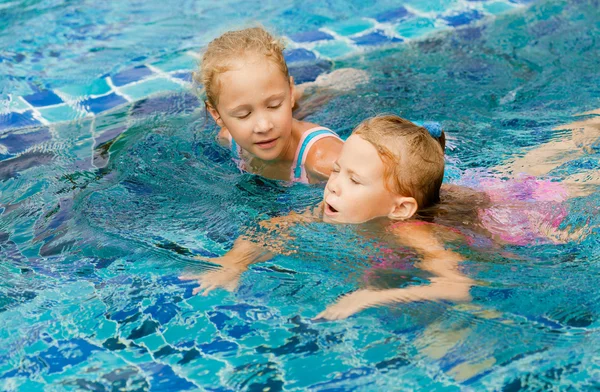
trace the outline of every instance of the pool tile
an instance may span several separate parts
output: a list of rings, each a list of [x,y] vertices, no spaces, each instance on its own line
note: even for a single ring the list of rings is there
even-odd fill
[[[33,106],[39,107],[53,105],[63,103],[62,99],[51,90],[43,90],[33,94],[22,97]]]
[[[10,102],[2,101],[6,103],[6,111],[16,111],[20,112],[29,110],[31,106],[29,106],[18,97],[13,97],[13,98]]]
[[[291,66],[289,69],[290,75],[294,77],[295,84],[299,84],[314,81],[319,75],[330,70],[331,68],[331,63],[328,61],[320,61],[315,64],[311,64],[300,66]]]
[[[172,73],[171,76],[173,77],[182,80],[186,82],[191,83],[193,82],[192,73],[191,71],[182,71],[184,72],[180,72]]]
[[[31,110],[21,113],[11,112],[3,114],[0,114],[0,130],[12,128],[19,128],[31,126],[42,125],[37,119],[33,118],[33,112]]]
[[[128,102],[122,97],[112,92],[111,94],[95,98],[90,98],[85,100],[81,102],[82,107],[86,109],[89,112],[96,114],[100,113],[107,110],[111,109]]]
[[[395,9],[389,10],[379,14],[374,18],[381,23],[385,23],[396,22],[407,18],[413,15],[405,7],[401,6]]]
[[[471,10],[469,11],[463,12],[459,14],[446,16],[442,18],[451,26],[456,27],[461,26],[482,18],[483,14],[476,10]]]
[[[335,38],[327,33],[317,30],[306,32],[291,35],[290,37],[293,41],[301,43],[310,42],[314,42],[324,40],[331,40]]]
[[[70,121],[83,116],[83,113],[77,111],[71,107],[65,104],[49,108],[42,108],[38,109],[43,118],[53,123],[55,122]]]
[[[199,389],[198,385],[192,383],[186,379],[181,377],[175,372],[171,366],[153,362],[149,362],[138,365],[145,373],[152,386],[152,390],[161,391],[178,391],[197,390]]]
[[[126,94],[134,100],[137,100],[159,92],[176,91],[182,90],[182,86],[166,78],[160,77],[144,81],[140,83],[128,86],[122,88],[121,91]]]
[[[284,57],[287,63],[302,62],[309,61],[313,61],[317,58],[314,52],[303,48],[297,48],[299,49],[284,50]]]
[[[381,31],[377,31],[361,36],[357,37],[353,39],[356,44],[361,46],[374,45],[380,45],[390,43],[396,43],[403,42],[403,40],[399,38],[394,37],[390,37],[386,35]]]
[[[511,10],[517,7],[517,6],[509,3],[503,2],[494,2],[490,3],[484,3],[483,7],[485,11],[491,14],[498,14],[506,12]]]
[[[164,346],[165,345],[165,341],[160,334],[155,333],[150,335],[140,338],[136,340],[136,344],[144,345],[145,346],[151,351],[155,351]]]
[[[431,32],[436,30],[434,20],[427,18],[417,18],[405,21],[396,26],[395,31],[400,35],[407,38],[414,38],[423,36]]]
[[[56,347],[51,347],[38,355],[47,365],[49,374],[61,372],[67,367],[70,367],[78,364],[86,360],[92,353],[94,351],[102,350],[102,348],[91,344],[86,340],[78,338],[75,338],[68,341],[63,341]]]
[[[201,105],[198,97],[190,92],[183,92],[175,94],[164,94],[151,97],[135,102],[131,107],[128,114],[132,117],[144,116],[159,112],[162,113],[168,113],[172,115],[184,112],[190,113],[200,107]],[[191,296],[192,289],[189,284],[185,288],[184,296]]]
[[[91,84],[79,85],[71,85],[62,87],[58,89],[61,93],[64,93],[73,97],[86,97],[92,95],[100,95],[108,93],[111,90],[105,78],[94,80]]]
[[[172,55],[162,59],[152,64],[155,67],[159,69],[164,72],[169,72],[183,70],[193,70],[198,68],[198,60],[189,55],[180,53],[178,54]]]
[[[141,80],[146,77],[154,73],[147,67],[142,65],[122,71],[112,76],[112,80],[114,85],[118,87],[137,81]]]
[[[459,0],[408,0],[403,3],[411,6],[417,10],[424,12],[428,12],[443,13],[447,11],[457,7],[459,4]]]
[[[337,41],[329,41],[319,44],[315,46],[315,50],[322,56],[330,58],[334,58],[341,57],[352,52],[353,52],[354,48],[345,42],[335,40]]]
[[[360,33],[369,29],[375,26],[375,23],[369,20],[359,18],[347,20],[328,27],[336,33],[342,36],[349,36]]]

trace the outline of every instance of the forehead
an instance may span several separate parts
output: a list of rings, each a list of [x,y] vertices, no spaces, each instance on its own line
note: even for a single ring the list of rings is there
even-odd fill
[[[351,135],[344,144],[338,162],[343,166],[359,174],[368,175],[374,177],[379,177],[383,175],[384,165],[375,147],[369,142],[365,140],[358,135]]]
[[[283,73],[275,63],[263,57],[257,56],[244,56],[241,58],[232,60],[229,64],[230,69],[218,76],[219,96],[219,105],[235,106],[249,103],[266,98],[274,94],[285,92],[287,87],[289,87],[289,82]]]

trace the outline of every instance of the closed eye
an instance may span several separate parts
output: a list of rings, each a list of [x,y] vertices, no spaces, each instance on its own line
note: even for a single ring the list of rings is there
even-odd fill
[[[251,112],[247,112],[247,113],[240,115],[238,115],[234,116],[238,119],[244,119],[249,117],[250,113]]]
[[[276,109],[282,106],[282,102],[279,103],[274,105],[271,105],[267,107],[270,109]]]

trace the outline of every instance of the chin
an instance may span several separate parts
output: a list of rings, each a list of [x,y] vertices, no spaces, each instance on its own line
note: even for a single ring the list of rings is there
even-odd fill
[[[281,154],[281,152],[277,145],[272,149],[267,151],[258,149],[254,151],[254,155],[260,159],[264,161],[274,161],[278,159]]]

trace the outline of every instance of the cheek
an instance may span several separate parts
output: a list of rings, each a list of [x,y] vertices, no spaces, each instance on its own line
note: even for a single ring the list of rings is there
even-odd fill
[[[292,110],[289,104],[289,103],[280,108],[281,109],[277,112],[276,116],[278,123],[291,127],[293,117],[292,116]]]

